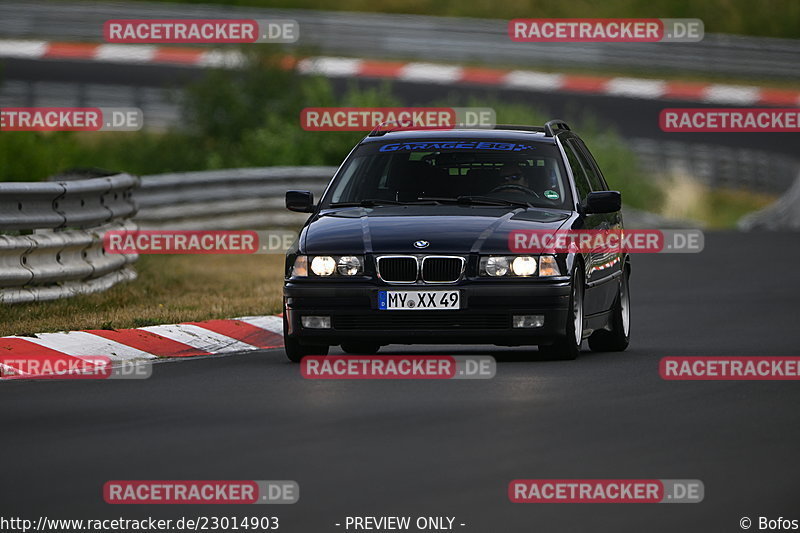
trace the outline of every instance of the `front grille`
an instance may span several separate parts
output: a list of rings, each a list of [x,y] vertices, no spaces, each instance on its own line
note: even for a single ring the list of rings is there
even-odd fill
[[[455,314],[444,314],[440,311],[430,312],[402,312],[386,311],[379,314],[361,315],[344,315],[334,316],[333,325],[335,329],[342,330],[464,330],[487,329],[510,329],[509,314],[483,314],[479,315]]]
[[[381,279],[388,282],[416,282],[418,268],[416,258],[410,256],[390,257],[379,257],[377,263],[378,269]]]
[[[432,256],[423,258],[422,269],[422,279],[426,282],[454,282],[460,279],[464,262],[463,258],[455,257],[436,257]]]
[[[457,256],[427,256],[423,257],[413,256],[383,256],[377,258],[377,269],[380,277],[383,281],[397,283],[412,283],[417,281],[421,263],[421,280],[428,283],[449,283],[456,282],[460,279],[464,269],[465,259]]]

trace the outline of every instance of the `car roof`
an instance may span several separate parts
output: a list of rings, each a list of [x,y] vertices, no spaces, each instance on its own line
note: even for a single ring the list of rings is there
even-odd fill
[[[462,129],[444,130],[440,129],[408,130],[389,131],[384,133],[372,134],[364,138],[361,143],[395,141],[414,141],[435,139],[439,140],[448,139],[503,140],[510,141],[539,142],[549,144],[555,144],[555,137],[545,136],[544,131],[537,131],[541,128],[524,127],[530,129],[508,129],[505,125],[502,129]]]

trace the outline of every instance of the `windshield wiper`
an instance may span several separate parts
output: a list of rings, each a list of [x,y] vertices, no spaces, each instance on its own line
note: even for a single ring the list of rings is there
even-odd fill
[[[392,200],[372,199],[365,199],[360,201],[348,202],[338,202],[329,204],[332,207],[370,207],[380,205],[401,205],[402,202]]]
[[[417,200],[426,200],[440,202],[448,202],[469,205],[499,205],[517,207],[532,207],[531,203],[520,201],[516,201],[483,196],[463,195],[455,198],[437,197],[421,197]]]
[[[426,203],[430,203],[430,199],[419,199],[416,201],[401,201],[386,199],[365,199],[360,201],[348,202],[341,202],[331,203],[329,207],[369,207],[385,205],[416,205]]]

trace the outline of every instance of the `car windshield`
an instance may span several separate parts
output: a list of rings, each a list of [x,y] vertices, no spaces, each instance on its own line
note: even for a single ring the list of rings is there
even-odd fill
[[[459,139],[392,142],[370,142],[358,147],[345,163],[322,202],[322,208],[361,205],[370,207],[411,203],[432,204],[452,202],[472,206],[506,206],[510,208],[529,206],[569,209],[570,192],[561,157],[556,146],[539,142],[495,141]]]

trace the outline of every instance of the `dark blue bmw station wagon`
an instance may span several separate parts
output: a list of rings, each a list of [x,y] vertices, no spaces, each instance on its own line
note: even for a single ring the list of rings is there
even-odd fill
[[[286,353],[293,362],[307,355],[324,355],[333,344],[350,353],[373,354],[387,344],[489,344],[509,346],[534,345],[551,358],[574,359],[586,338],[592,350],[619,351],[627,348],[630,332],[629,257],[620,251],[611,262],[607,253],[515,253],[509,246],[509,234],[522,230],[622,229],[620,192],[610,191],[596,162],[580,138],[562,120],[551,121],[541,127],[501,125],[491,129],[373,131],[352,150],[336,173],[317,204],[309,191],[287,191],[285,204],[289,210],[311,213],[292,248],[287,252],[284,291],[284,333]]]

